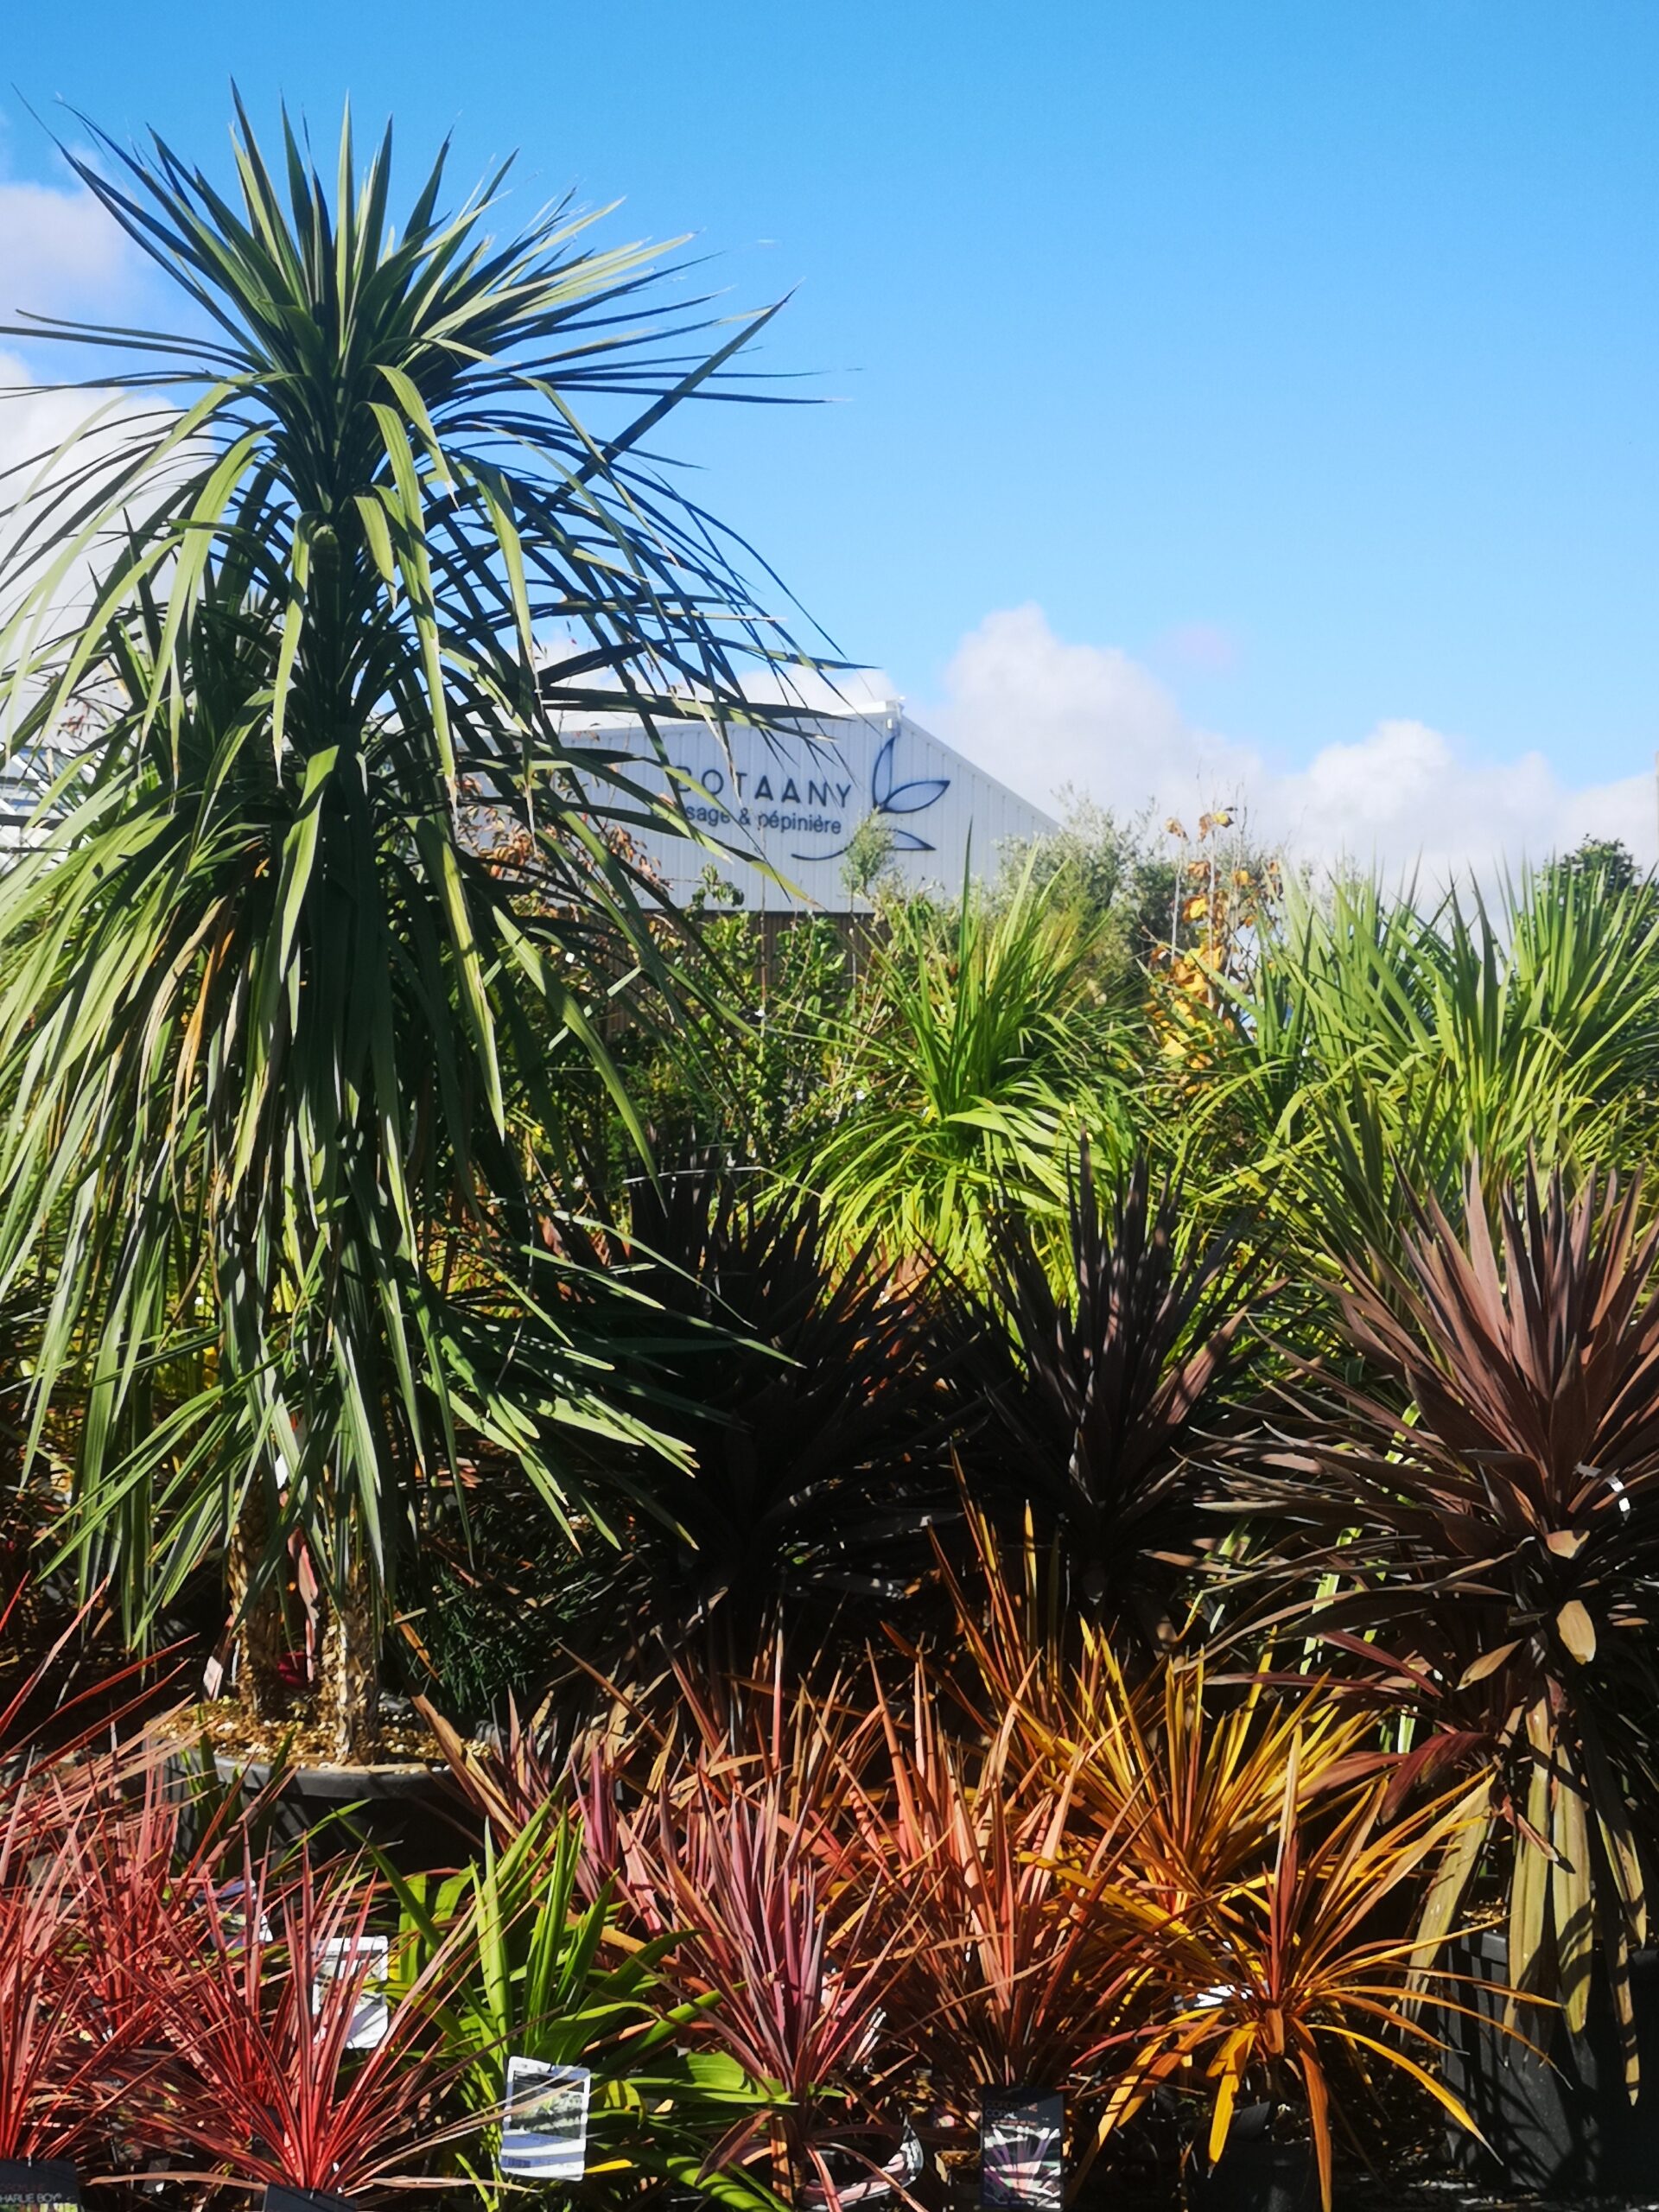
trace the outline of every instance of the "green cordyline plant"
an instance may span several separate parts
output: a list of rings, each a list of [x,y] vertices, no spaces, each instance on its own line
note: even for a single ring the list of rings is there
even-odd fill
[[[1411,1722],[1395,1796],[1433,1777],[1464,1774],[1468,1818],[1445,1848],[1423,1910],[1422,1934],[1436,1939],[1450,1929],[1471,1886],[1487,1878],[1508,1910],[1509,1979],[1516,1989],[1560,1996],[1570,2028],[1585,2025],[1599,1953],[1623,2030],[1628,2081],[1638,2081],[1629,1958],[1647,1936],[1645,1834],[1659,1805],[1659,1680],[1651,1627],[1659,1532],[1659,1227],[1643,1227],[1638,1189],[1591,1176],[1573,1196],[1561,1173],[1528,1173],[1490,1210],[1472,1166],[1460,1227],[1432,1198],[1408,1200],[1413,1226],[1398,1262],[1374,1252],[1351,1255],[1338,1317],[1351,1368],[1313,1373],[1294,1393],[1278,1434],[1244,1447],[1236,1497],[1277,1523],[1281,1622],[1344,1655],[1361,1700]]]
[[[486,2152],[494,2151],[502,2108],[505,2059],[512,2054],[588,2069],[592,2075],[587,2175],[607,2200],[643,2177],[701,2190],[730,2207],[776,2207],[777,2199],[723,2152],[744,2139],[754,2115],[776,2100],[722,2051],[688,2047],[707,2002],[679,2002],[668,1986],[664,1967],[679,1939],[672,1931],[642,1941],[620,1937],[607,1887],[589,1900],[580,1891],[583,1839],[578,1821],[544,1804],[501,1850],[487,1843],[482,1862],[440,1883],[393,1880],[404,1910],[393,1986],[413,1980],[465,1930],[467,1967],[436,2015],[448,2050],[467,2063],[458,2082],[462,2102],[480,2114]],[[512,2190],[491,2180],[482,2162],[473,2177],[486,2201],[505,2200]]]
[[[1127,1149],[1128,1118],[1122,1100],[1118,1020],[1091,980],[1089,934],[1071,905],[1064,874],[1039,881],[1029,866],[1007,903],[995,910],[969,880],[953,912],[915,899],[889,906],[847,1020],[829,1103],[831,1124],[801,1164],[804,1177],[823,1192],[851,1243],[873,1239],[892,1260],[929,1252],[976,1281],[983,1278],[989,1224],[1001,1209],[1018,1208],[1058,1226],[1065,1221],[1068,1164],[1085,1128],[1102,1149]]]
[[[41,813],[41,843],[0,885],[0,1061],[17,1074],[0,1173],[0,1300],[33,1270],[52,1292],[34,1363],[29,1450],[76,1399],[75,1527],[86,1573],[116,1577],[135,1636],[213,1548],[227,1544],[244,1694],[264,1714],[279,1701],[284,1553],[302,1539],[324,1587],[321,1713],[342,1758],[374,1751],[378,1643],[423,1511],[450,1479],[466,1433],[518,1454],[552,1511],[601,1517],[559,1440],[572,1427],[650,1436],[607,1398],[603,1357],[571,1339],[505,1103],[515,1085],[543,1128],[561,1056],[596,1065],[641,1143],[597,1020],[604,990],[673,995],[675,971],[645,920],[645,886],[620,830],[678,817],[613,748],[567,733],[590,709],[741,713],[745,665],[783,658],[713,519],[669,486],[641,442],[680,401],[734,393],[725,365],[764,316],[704,340],[683,295],[664,306],[659,248],[594,249],[562,208],[495,238],[500,177],[447,214],[441,160],[394,227],[390,137],[360,166],[346,121],[332,188],[288,124],[274,174],[238,105],[232,194],[165,146],[73,162],[89,191],[173,283],[190,316],[186,335],[31,322],[29,338],[91,343],[125,364],[130,404],[15,486],[0,586],[0,719],[7,747],[38,760],[73,731],[73,752]]]
[[[1395,1197],[1399,1162],[1453,1205],[1471,1151],[1480,1158],[1489,1197],[1532,1157],[1586,1166],[1645,1151],[1659,1090],[1659,905],[1650,886],[1558,861],[1491,899],[1457,887],[1428,900],[1410,883],[1392,896],[1376,879],[1339,879],[1320,890],[1293,880],[1282,915],[1265,937],[1249,989],[1230,988],[1211,1082],[1192,1103],[1191,1156],[1214,1161],[1215,1198],[1265,1199],[1281,1224],[1281,1249],[1318,1274],[1327,1271],[1327,1253],[1357,1231],[1395,1250],[1404,1219]]]

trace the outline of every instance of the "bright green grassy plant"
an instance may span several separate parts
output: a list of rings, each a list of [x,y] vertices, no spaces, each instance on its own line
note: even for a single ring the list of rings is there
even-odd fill
[[[1455,887],[1437,901],[1421,905],[1410,887],[1391,897],[1375,879],[1339,879],[1317,896],[1306,883],[1289,887],[1283,917],[1263,942],[1251,992],[1236,995],[1219,1022],[1214,1078],[1185,1104],[1192,1119],[1188,1160],[1208,1160],[1217,1198],[1248,1192],[1270,1204],[1291,1246],[1318,1276],[1324,1255],[1363,1234],[1384,1251],[1397,1252],[1404,1218],[1399,1176],[1455,1204],[1471,1154],[1491,1196],[1533,1159],[1583,1168],[1646,1158],[1654,1142],[1659,1090],[1659,905],[1649,886],[1562,862],[1540,871],[1494,902]]]
[[[474,2112],[499,2113],[508,2055],[588,2069],[593,2073],[587,2175],[609,2202],[647,2179],[697,2190],[744,2212],[776,2212],[776,2199],[722,2150],[747,2136],[754,2114],[777,2101],[726,2053],[706,2045],[683,2050],[688,2030],[711,2000],[686,2002],[671,1997],[659,1970],[679,1939],[672,1933],[641,1941],[618,1932],[607,1893],[588,1901],[580,1890],[581,1831],[577,1821],[545,1806],[504,1849],[487,1840],[482,1861],[436,1885],[394,1878],[402,1901],[404,1933],[397,1974],[416,1978],[460,1923],[470,1925],[470,1973],[440,2017],[448,2044],[474,2058],[460,2077],[461,2097]],[[504,2192],[483,2166],[474,2177],[487,2202]],[[499,2145],[499,2124],[491,2123],[483,2139],[488,2151]]]
[[[954,912],[914,899],[887,908],[846,1024],[830,1103],[833,1123],[801,1169],[827,1197],[850,1243],[875,1237],[890,1258],[932,1251],[957,1270],[983,1276],[991,1220],[1005,1207],[1064,1227],[1071,1161],[1085,1131],[1109,1157],[1126,1148],[1128,1122],[1120,1089],[1122,1056],[1117,1026],[1092,977],[1090,944],[1061,873],[1040,883],[1030,870],[1006,902],[995,907],[968,883]]]

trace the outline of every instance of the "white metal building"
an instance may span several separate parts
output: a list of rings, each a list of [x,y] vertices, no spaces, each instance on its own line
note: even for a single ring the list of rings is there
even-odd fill
[[[699,720],[659,726],[674,775],[667,777],[642,730],[620,715],[568,722],[567,738],[626,747],[647,765],[639,781],[655,791],[677,784],[688,818],[722,849],[714,853],[691,837],[645,834],[638,840],[675,904],[695,893],[711,863],[751,912],[854,911],[868,904],[848,885],[847,848],[862,823],[874,823],[886,852],[886,868],[910,885],[959,891],[967,872],[982,880],[995,874],[1003,848],[1052,831],[1053,821],[913,722],[895,700],[847,711],[804,715],[788,732],[729,725],[717,731]]]
[[[620,714],[569,720],[564,734],[578,747],[583,738],[634,754],[642,763],[641,785],[658,793],[677,784],[687,817],[715,845],[650,831],[638,839],[673,904],[689,900],[712,863],[718,877],[741,893],[744,910],[760,912],[858,911],[868,905],[848,884],[847,848],[861,824],[873,822],[881,834],[886,868],[912,886],[957,892],[969,872],[981,880],[995,875],[1004,848],[1052,830],[1052,820],[911,720],[894,700],[801,716],[787,732],[730,725],[715,731],[700,719],[660,725],[674,773],[669,779],[638,721]],[[19,756],[0,763],[0,856],[29,839],[25,825],[47,774],[61,766]]]

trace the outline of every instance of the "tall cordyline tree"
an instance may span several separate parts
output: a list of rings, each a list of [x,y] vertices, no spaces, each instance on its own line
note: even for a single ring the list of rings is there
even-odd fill
[[[1415,1735],[1394,1780],[1395,1796],[1439,1773],[1468,1776],[1465,1820],[1446,1847],[1425,1903],[1421,1932],[1438,1940],[1451,1928],[1485,1859],[1491,1890],[1508,1903],[1509,1975],[1516,1988],[1558,1995],[1575,2031],[1586,2022],[1599,1949],[1624,2034],[1628,2077],[1637,2079],[1630,1955],[1647,1941],[1647,1847],[1659,1797],[1658,1686],[1650,1604],[1659,1558],[1659,1227],[1643,1224],[1639,1190],[1591,1177],[1574,1195],[1562,1174],[1529,1172],[1490,1209],[1473,1164],[1460,1226],[1433,1200],[1406,1196],[1412,1227],[1398,1261],[1374,1252],[1355,1256],[1337,1308],[1348,1368],[1316,1375],[1288,1396],[1292,1417],[1240,1450],[1239,1501],[1274,1517],[1279,1557],[1268,1573],[1289,1600],[1278,1619],[1347,1655],[1363,1700],[1414,1718]]]
[[[134,405],[34,477],[10,516],[0,651],[6,743],[39,753],[79,717],[79,753],[55,788],[49,837],[0,887],[0,1055],[21,1069],[1,1178],[0,1287],[44,1265],[54,1285],[35,1374],[32,1440],[67,1393],[81,1394],[77,1522],[95,1571],[118,1570],[136,1630],[210,1547],[227,1536],[247,1694],[273,1700],[283,1549],[300,1529],[319,1559],[329,1612],[323,1677],[340,1755],[373,1748],[376,1644],[423,1488],[451,1465],[466,1427],[521,1453],[556,1513],[584,1506],[557,1440],[562,1423],[626,1425],[596,1390],[603,1363],[560,1329],[505,1103],[514,1076],[534,1101],[559,1050],[612,1067],[575,977],[599,975],[673,989],[621,836],[664,811],[620,750],[566,734],[569,716],[627,702],[658,738],[661,714],[741,712],[745,665],[785,656],[742,581],[737,543],[670,485],[641,441],[692,394],[733,397],[726,363],[766,317],[703,338],[696,307],[659,297],[662,248],[593,249],[564,209],[492,238],[500,175],[448,215],[442,157],[394,229],[390,137],[359,167],[346,120],[332,190],[285,120],[282,172],[272,173],[238,102],[232,197],[162,143],[76,166],[88,188],[190,303],[191,335],[31,322],[29,334],[125,349]],[[534,871],[536,897],[480,855],[467,818],[499,809]],[[184,1385],[161,1361],[195,1339],[207,1358]]]

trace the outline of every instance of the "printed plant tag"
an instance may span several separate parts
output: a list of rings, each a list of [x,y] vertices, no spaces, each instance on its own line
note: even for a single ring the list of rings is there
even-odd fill
[[[1061,2094],[1014,2090],[982,2092],[981,2130],[982,2173],[981,2205],[988,2208],[1026,2207],[1026,2212],[1062,2212],[1064,2175],[1064,2098]]]
[[[589,2069],[514,2056],[506,2062],[506,2100],[499,2163],[502,2175],[543,2181],[580,2179],[585,2170],[588,2121],[592,2077]]]
[[[81,2198],[78,2171],[71,2161],[27,2159],[0,2161],[0,2208],[25,2208],[27,2212],[80,2212]]]
[[[327,1985],[338,1979],[361,1976],[346,2046],[350,2050],[372,2050],[384,2041],[391,2026],[386,1989],[389,1939],[384,1936],[365,1936],[360,1938],[332,1938],[321,1946],[317,1957],[317,1978],[313,1981],[312,2001],[314,2016],[321,2014]]]

